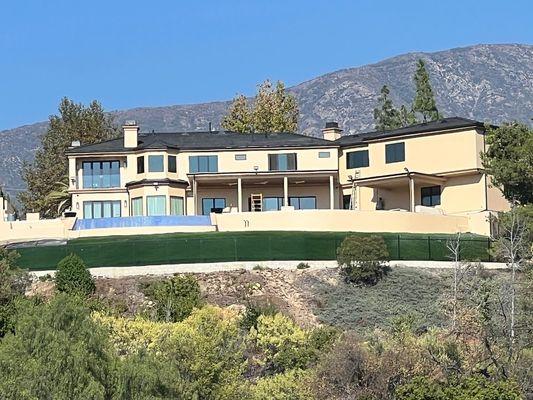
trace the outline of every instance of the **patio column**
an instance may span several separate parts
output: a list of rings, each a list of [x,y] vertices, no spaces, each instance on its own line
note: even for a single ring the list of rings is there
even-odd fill
[[[330,176],[329,177],[329,186],[330,204],[330,209],[334,210],[334,179],[332,175]]]
[[[409,175],[409,192],[410,206],[410,210],[411,212],[415,212],[415,189],[414,180],[410,174]]]
[[[194,215],[198,215],[197,210],[198,209],[197,204],[197,182],[195,178],[193,178],[193,213]]]
[[[238,211],[239,213],[242,212],[242,178],[238,178],[237,183],[238,207]]]
[[[288,177],[285,176],[283,179],[284,189],[284,200],[283,204],[284,206],[288,206]]]

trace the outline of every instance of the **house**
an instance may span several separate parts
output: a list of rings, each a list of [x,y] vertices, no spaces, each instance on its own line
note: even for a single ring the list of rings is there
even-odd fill
[[[208,215],[212,213],[246,213],[250,212],[315,210],[390,211],[457,216],[508,209],[508,205],[499,189],[490,185],[490,179],[483,170],[480,155],[485,147],[485,129],[482,123],[462,118],[448,118],[394,130],[342,136],[342,131],[336,123],[327,123],[321,138],[288,133],[244,134],[222,131],[139,134],[139,126],[133,120],[125,123],[123,137],[91,145],[74,144],[67,152],[69,163],[69,191],[72,196],[72,207],[79,218],[88,219],[135,216],[185,215]],[[356,218],[355,214],[343,214],[343,218]]]

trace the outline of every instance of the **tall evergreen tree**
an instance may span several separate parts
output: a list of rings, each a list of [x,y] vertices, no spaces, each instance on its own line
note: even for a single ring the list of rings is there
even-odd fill
[[[439,113],[437,109],[436,104],[427,69],[423,60],[419,59],[417,64],[417,68],[414,76],[414,80],[416,87],[416,95],[412,106],[413,111],[421,114],[422,116],[423,122],[433,121],[439,119]]]
[[[67,98],[63,98],[59,106],[59,115],[52,115],[49,119],[49,127],[41,140],[41,147],[36,153],[34,162],[30,164],[25,164],[23,168],[23,177],[27,185],[27,191],[19,196],[26,212],[38,212],[45,217],[56,217],[61,210],[60,203],[65,200],[60,197],[49,195],[57,190],[58,186],[64,186],[68,181],[68,163],[65,152],[72,142],[78,140],[83,144],[89,144],[98,142],[118,136],[119,131],[113,124],[112,118],[106,115],[101,105],[96,101],[91,102],[88,107],[75,103]]]
[[[227,115],[223,119],[221,125],[226,130],[241,133],[253,133],[252,112],[247,103],[246,97],[243,95],[239,95],[234,98]]]
[[[378,107],[374,109],[375,130],[388,130],[395,129],[400,127],[399,122],[399,112],[394,106],[392,101],[389,97],[390,91],[388,87],[385,85],[381,88],[380,95],[378,98]]]
[[[418,121],[414,112],[412,109],[408,109],[405,105],[402,105],[398,113],[398,123],[401,127],[405,127],[413,125],[417,123],[418,123]]]
[[[243,133],[293,132],[296,132],[298,119],[298,107],[295,97],[287,92],[283,83],[278,81],[274,88],[270,81],[268,80],[259,85],[257,94],[253,102],[249,108],[245,97],[241,95],[237,96],[233,101],[228,114],[224,118],[222,122],[222,127],[227,130]]]

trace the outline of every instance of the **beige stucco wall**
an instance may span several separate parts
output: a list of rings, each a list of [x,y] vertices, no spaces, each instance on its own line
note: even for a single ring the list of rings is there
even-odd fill
[[[400,139],[391,139],[370,143],[366,146],[359,147],[355,146],[343,148],[339,160],[339,176],[342,183],[348,183],[348,175],[355,176],[356,169],[359,173],[358,178],[362,178],[392,174],[404,173],[404,167],[413,172],[419,172],[429,174],[435,174],[453,171],[472,169],[482,167],[479,155],[482,148],[483,136],[475,130],[465,130],[456,132],[405,137]],[[369,167],[350,169],[346,169],[346,156],[348,152],[365,149],[369,150]],[[399,142],[405,142],[405,161],[387,164],[385,162],[385,145]]]
[[[442,209],[448,214],[452,214],[483,211],[486,209],[485,186],[485,177],[481,174],[468,175],[448,178],[442,187],[441,198],[441,206],[438,207]]]
[[[63,219],[42,220],[30,221],[0,222],[0,243],[9,243],[34,240],[55,239],[64,239],[67,237],[68,231],[74,224],[76,218],[67,218]]]
[[[459,216],[437,215],[396,211],[361,211],[339,210],[301,210],[292,212],[288,211],[232,214],[218,214],[214,216],[219,231],[267,231],[271,230],[304,231],[343,231],[366,232],[399,232],[422,233],[445,233],[468,232],[483,234],[487,234],[487,229],[480,219],[474,218],[475,224],[470,224],[469,216]]]
[[[92,229],[71,231],[67,231],[67,239],[71,239],[87,237],[116,236],[139,235],[164,234],[167,233],[183,233],[206,232],[211,232],[216,231],[216,226],[144,226],[146,227],[132,228],[108,228]]]
[[[504,196],[502,191],[498,187],[494,186],[491,180],[490,176],[487,176],[487,206],[488,210],[495,211],[509,211],[511,207],[510,208],[510,204]]]

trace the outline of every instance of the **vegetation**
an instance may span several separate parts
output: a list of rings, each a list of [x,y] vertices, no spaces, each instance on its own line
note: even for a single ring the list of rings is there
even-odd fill
[[[61,292],[72,294],[77,294],[86,296],[92,294],[95,289],[95,282],[89,271],[80,257],[75,254],[70,254],[58,263],[56,275],[55,274],[56,289]]]
[[[155,302],[155,314],[157,320],[167,322],[179,322],[190,316],[194,308],[200,308],[203,304],[198,283],[192,275],[177,275],[168,280],[153,283],[145,289],[145,294]]]
[[[337,250],[337,260],[343,274],[347,282],[351,283],[372,285],[381,280],[388,270],[389,253],[384,239],[379,236],[374,235],[370,236],[350,236],[346,237]]]
[[[425,62],[420,58],[417,63],[417,68],[413,78],[416,86],[416,93],[412,108],[413,112],[421,114],[423,123],[436,120],[440,118],[439,112],[438,112],[433,92],[429,78],[429,74],[426,69]]]
[[[491,175],[492,184],[503,189],[503,193],[508,200],[514,202],[524,205],[533,203],[533,130],[525,124],[516,123],[505,123],[498,127],[488,126],[486,137],[487,151],[482,154],[483,164],[487,171]]]
[[[222,127],[226,130],[242,133],[262,133],[285,132],[293,133],[297,131],[298,113],[298,108],[296,100],[294,96],[287,93],[284,84],[279,80],[273,88],[271,81],[267,80],[258,86],[258,92],[254,100],[249,103],[243,95],[239,95],[235,97],[228,113],[224,118],[222,122]]]
[[[436,120],[441,117],[437,108],[427,69],[423,60],[419,59],[417,63],[417,68],[413,78],[416,90],[414,100],[410,108],[403,104],[399,109],[394,106],[393,101],[389,98],[390,91],[387,85],[382,86],[378,100],[378,105],[373,112],[376,130],[390,130],[405,127],[416,124],[420,122],[427,122]]]
[[[24,295],[25,289],[28,284],[29,280],[28,274],[17,266],[18,253],[13,251],[9,251],[4,248],[0,247],[0,338],[9,332],[13,330],[14,326],[15,306],[15,301]]]
[[[26,212],[38,212],[45,217],[56,217],[69,206],[69,196],[66,190],[68,186],[68,166],[65,152],[73,141],[77,140],[84,144],[89,144],[98,142],[118,136],[118,131],[114,125],[111,117],[107,116],[98,102],[94,100],[87,108],[81,104],[77,104],[67,98],[63,98],[59,106],[59,114],[50,116],[48,131],[42,136],[41,147],[36,153],[34,162],[23,167],[23,178],[29,190],[19,196]]]

